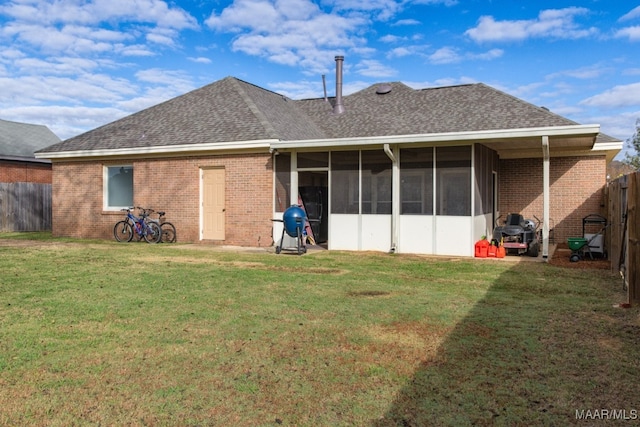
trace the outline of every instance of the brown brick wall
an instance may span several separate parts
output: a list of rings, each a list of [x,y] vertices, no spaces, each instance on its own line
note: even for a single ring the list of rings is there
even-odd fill
[[[0,182],[10,183],[17,182],[27,182],[47,184],[52,184],[52,169],[51,164],[34,163],[11,161],[0,161]]]
[[[224,168],[226,185],[225,194],[226,215],[225,220],[225,240],[217,243],[228,245],[249,246],[271,246],[272,190],[272,175],[271,156],[267,154],[238,155],[148,160],[128,160],[104,162],[66,162],[55,163],[53,169],[53,236],[113,239],[113,225],[125,216],[122,212],[103,212],[103,165],[133,164],[134,173],[134,204],[168,212],[164,219],[173,223],[177,230],[178,242],[198,242],[200,237],[200,168]],[[87,219],[91,220],[92,227],[86,227]]]
[[[582,219],[589,214],[603,214],[603,193],[606,180],[606,159],[603,155],[595,157],[562,157],[550,159],[550,223],[556,243],[566,242],[567,237],[582,236]],[[526,217],[536,216],[542,220],[543,208],[542,181],[543,165],[541,159],[518,159],[514,160],[501,160],[499,171],[499,209],[503,217],[509,213],[521,213]]]

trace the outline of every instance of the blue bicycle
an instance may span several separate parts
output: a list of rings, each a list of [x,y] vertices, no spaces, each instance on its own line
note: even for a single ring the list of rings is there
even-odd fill
[[[126,219],[123,220],[116,223],[114,227],[114,237],[119,242],[131,242],[135,234],[139,239],[143,237],[145,241],[149,243],[158,243],[162,238],[162,231],[158,223],[146,221],[148,214],[141,208],[136,208],[142,210],[142,214],[137,218],[132,212],[133,208],[129,208],[121,209],[121,211],[126,211]]]

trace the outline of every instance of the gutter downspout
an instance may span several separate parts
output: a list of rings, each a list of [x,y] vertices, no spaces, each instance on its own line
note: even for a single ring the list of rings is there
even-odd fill
[[[384,144],[383,148],[385,153],[392,162],[392,203],[391,226],[391,247],[388,253],[394,253],[397,251],[398,233],[398,226],[400,209],[400,171],[397,157],[388,144]]]
[[[549,187],[550,183],[550,161],[549,138],[548,136],[543,136],[542,139],[543,163],[543,208],[542,247],[542,256],[544,261],[548,263],[549,249],[549,215],[550,209],[549,205],[550,201]]]

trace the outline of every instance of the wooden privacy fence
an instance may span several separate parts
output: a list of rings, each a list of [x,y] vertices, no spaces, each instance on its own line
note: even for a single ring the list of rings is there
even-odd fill
[[[51,184],[19,182],[17,183],[0,183],[0,231],[4,232],[13,231],[50,231],[52,228],[51,193]]]
[[[639,272],[640,266],[640,212],[637,208],[640,204],[640,171],[619,178],[608,185],[608,219],[610,223],[609,244],[609,255],[613,272],[620,272],[628,292],[628,303],[640,303],[640,276]]]

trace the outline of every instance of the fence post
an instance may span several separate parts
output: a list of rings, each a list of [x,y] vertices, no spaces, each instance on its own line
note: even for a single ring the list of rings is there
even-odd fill
[[[633,173],[629,178],[627,214],[628,240],[628,257],[627,261],[628,277],[628,295],[629,303],[635,303],[640,302],[640,276],[637,271],[640,267],[640,240],[639,236],[640,228],[640,213],[638,210],[638,199],[640,196],[640,173]]]

